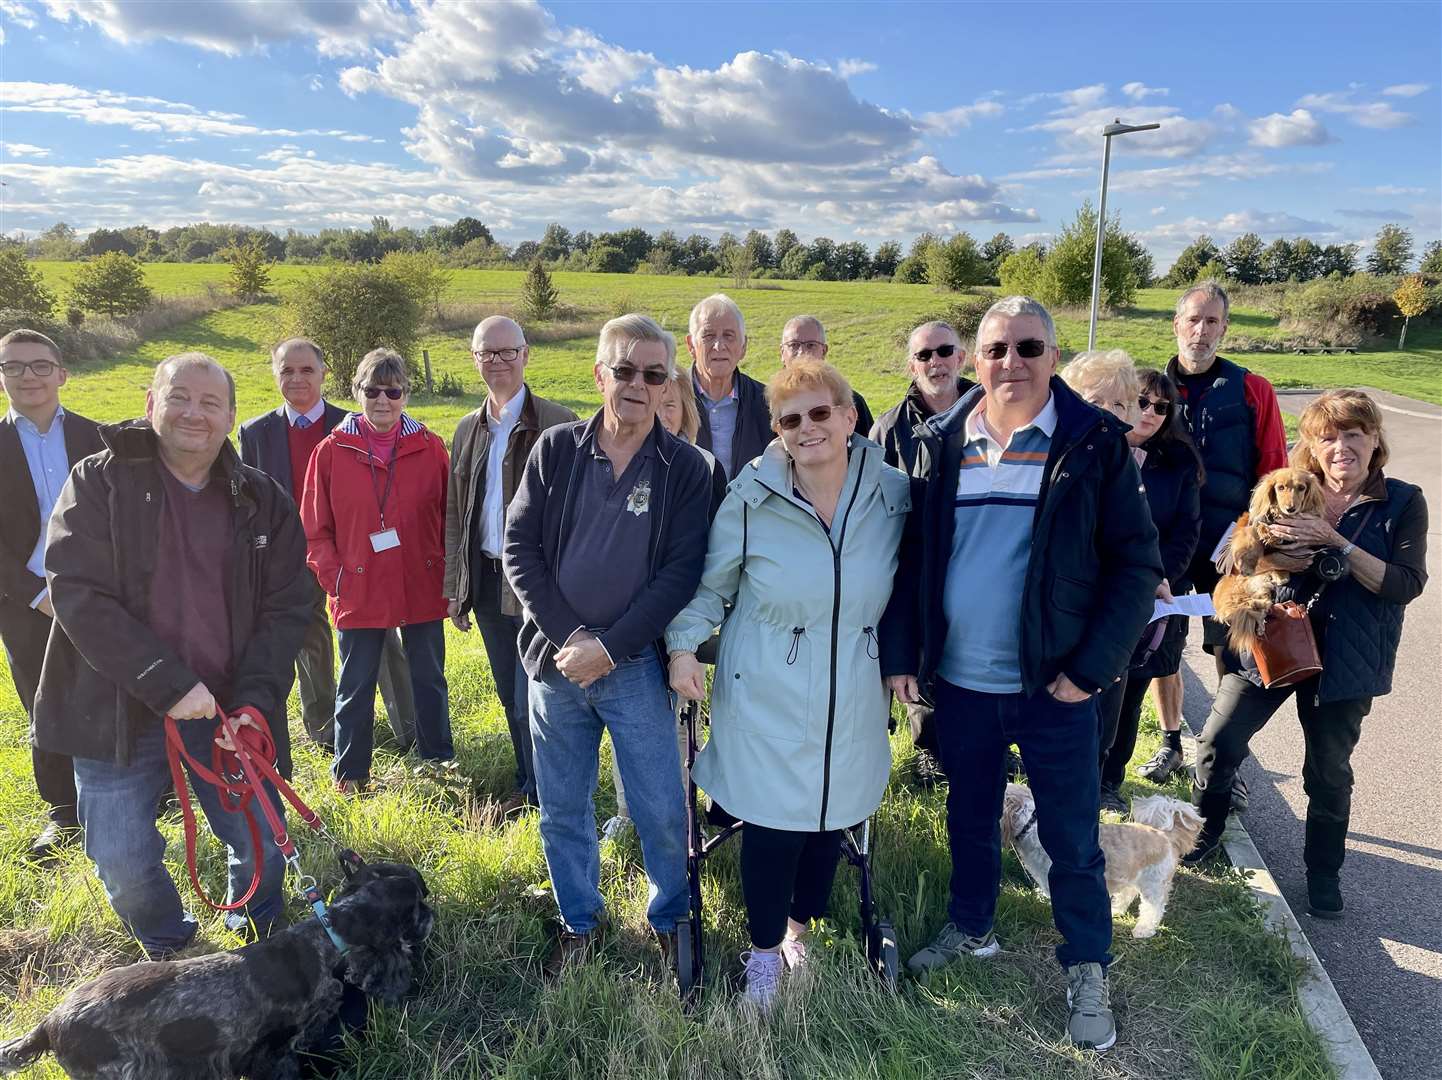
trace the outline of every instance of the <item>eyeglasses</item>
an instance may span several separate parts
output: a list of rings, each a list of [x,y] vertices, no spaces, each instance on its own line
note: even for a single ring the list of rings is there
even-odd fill
[[[826,347],[826,342],[811,340],[804,341],[791,341],[783,343],[783,347],[788,353],[795,354],[814,351],[824,351]]]
[[[945,344],[932,348],[924,348],[913,354],[913,358],[919,362],[928,363],[933,354],[941,358],[949,358],[958,351],[958,346],[951,344]]]
[[[646,368],[642,369],[629,364],[613,365],[605,364],[618,382],[625,384],[631,384],[639,374],[647,386],[663,386],[670,377],[669,373],[663,369]]]
[[[808,410],[805,415],[815,423],[825,423],[830,419],[834,411],[846,407],[841,405],[818,405]],[[788,413],[778,417],[776,422],[779,429],[789,431],[799,428],[803,420],[803,413]]]
[[[1150,407],[1157,416],[1165,417],[1171,412],[1172,402],[1165,400],[1152,400],[1145,396],[1139,396],[1138,401],[1139,411],[1144,415]]]
[[[39,360],[31,362],[15,361],[7,361],[0,365],[0,371],[6,376],[12,378],[18,378],[23,376],[27,370],[39,377],[48,377],[61,365],[49,360]]]
[[[405,393],[405,389],[394,387],[386,387],[368,386],[363,388],[363,392],[366,398],[373,400],[378,399],[382,393],[389,399],[393,401],[401,399]]]
[[[1006,356],[1009,349],[1014,351],[1019,358],[1032,359],[1042,356],[1047,348],[1047,343],[1041,339],[1025,339],[1012,345],[1005,342],[992,342],[982,348],[982,354],[986,359],[994,361],[999,360]]]
[[[520,356],[521,348],[504,348],[492,350],[473,350],[473,355],[483,363],[493,364],[514,362]]]

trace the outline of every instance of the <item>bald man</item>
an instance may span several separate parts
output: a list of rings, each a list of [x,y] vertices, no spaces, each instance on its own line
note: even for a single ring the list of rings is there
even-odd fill
[[[503,316],[490,316],[475,327],[472,342],[473,361],[488,390],[484,404],[460,420],[453,439],[447,501],[445,586],[451,620],[459,630],[468,631],[474,621],[482,636],[498,694],[505,712],[516,761],[514,790],[501,804],[507,813],[535,803],[536,788],[529,723],[527,678],[519,660],[516,642],[521,623],[521,607],[500,568],[505,514],[533,446],[546,428],[578,420],[573,411],[534,395],[523,380],[530,353],[521,325]]]
[[[780,358],[783,366],[794,360],[825,361],[829,350],[825,328],[818,318],[810,315],[798,315],[789,320],[783,328],[780,347]],[[860,393],[853,389],[853,403],[857,411],[856,433],[868,433],[873,424],[873,415],[867,403]]]

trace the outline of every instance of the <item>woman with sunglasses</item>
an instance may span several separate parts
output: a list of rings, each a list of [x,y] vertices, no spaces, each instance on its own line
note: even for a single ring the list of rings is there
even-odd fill
[[[374,702],[382,648],[388,629],[401,629],[416,707],[416,750],[425,763],[442,763],[454,759],[444,667],[444,623],[448,612],[444,588],[444,533],[449,460],[444,442],[405,412],[410,382],[405,359],[390,349],[375,349],[357,367],[353,387],[361,411],[348,416],[316,447],[308,466],[301,511],[308,542],[308,563],[327,595],[338,634],[341,663],[335,707],[336,756],[332,772],[341,792],[362,791],[369,781],[373,746]]]
[[[671,687],[690,700],[705,696],[705,677],[694,651],[721,626],[711,706],[711,738],[697,759],[694,776],[717,804],[746,823],[742,833],[741,874],[752,949],[746,956],[746,997],[762,1009],[768,1008],[783,970],[804,965],[808,924],[825,913],[840,850],[841,830],[869,818],[880,802],[889,775],[888,696],[878,658],[895,577],[901,544],[911,502],[910,480],[883,462],[881,447],[855,434],[856,415],[850,385],[832,365],[813,362],[792,362],[771,378],[766,394],[776,438],[733,482],[711,528],[705,570],[696,596],[667,628]]]
[[[1158,370],[1140,370],[1135,425],[1126,437],[1138,459],[1166,576],[1156,592],[1160,600],[1190,591],[1187,570],[1197,544],[1201,527],[1200,491],[1206,472],[1186,426],[1177,418],[1177,389],[1169,377]],[[1168,616],[1159,642],[1145,637],[1139,666],[1130,670],[1121,703],[1116,736],[1102,763],[1103,800],[1109,792],[1117,794],[1135,748],[1142,702],[1152,681],[1178,674],[1188,625],[1186,616]],[[1177,730],[1163,732],[1164,744],[1158,754],[1181,753],[1179,724]]]

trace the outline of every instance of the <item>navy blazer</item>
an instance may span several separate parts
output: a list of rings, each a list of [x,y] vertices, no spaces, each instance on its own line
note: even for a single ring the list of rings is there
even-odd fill
[[[292,491],[292,474],[288,434],[289,420],[283,405],[276,409],[246,421],[241,425],[238,435],[241,460],[244,464],[260,469],[280,484],[287,493],[298,503],[299,493]],[[348,414],[347,410],[326,401],[321,423],[327,436]]]
[[[40,520],[39,505],[18,431],[8,412],[0,416],[0,504],[8,511],[0,517],[0,600],[7,604],[13,601],[27,607],[45,585],[45,579],[30,572],[26,565],[46,524]],[[77,462],[104,449],[97,423],[67,409],[63,425],[68,463],[72,469]]]

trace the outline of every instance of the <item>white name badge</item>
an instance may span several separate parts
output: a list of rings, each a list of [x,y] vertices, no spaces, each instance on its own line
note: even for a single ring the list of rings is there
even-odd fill
[[[401,546],[396,528],[392,527],[387,529],[371,533],[369,537],[374,552],[382,552]]]

